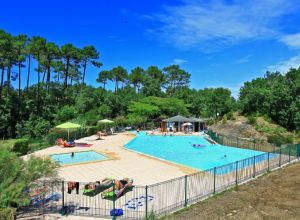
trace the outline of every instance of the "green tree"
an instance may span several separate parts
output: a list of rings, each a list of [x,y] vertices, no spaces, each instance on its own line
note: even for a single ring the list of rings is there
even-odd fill
[[[68,84],[69,70],[71,65],[71,61],[78,56],[78,52],[77,48],[72,45],[74,44],[69,43],[62,46],[61,45],[61,50],[62,56],[64,60],[64,88],[66,88]]]
[[[21,68],[24,67],[23,61],[24,62],[26,58],[26,52],[25,54],[26,48],[26,46],[28,42],[28,37],[25,35],[18,35],[14,37],[13,42],[14,45],[13,45],[17,55],[18,74],[18,91],[19,99],[20,101],[21,89]]]
[[[39,112],[40,102],[40,73],[42,68],[41,67],[41,59],[45,51],[46,44],[46,40],[44,38],[37,36],[33,36],[30,43],[30,46],[32,53],[36,60],[38,64],[37,69],[36,68],[38,78],[37,89],[37,112]]]
[[[44,60],[44,65],[46,69],[47,73],[47,80],[46,78],[47,86],[47,91],[49,94],[49,86],[51,78],[51,68],[53,68],[54,63],[53,65],[54,60],[59,58],[60,56],[60,50],[58,46],[55,43],[51,42],[47,42],[45,46],[45,53],[43,58]]]
[[[115,92],[118,91],[119,87],[119,82],[125,82],[125,81],[127,77],[127,71],[124,67],[120,66],[116,66],[118,67],[114,67],[110,72],[111,72],[111,76],[115,83]]]
[[[100,71],[98,75],[98,78],[95,80],[99,83],[102,83],[103,85],[103,87],[104,91],[108,80],[111,80],[112,79],[111,72],[107,70],[102,70],[104,71]]]
[[[86,72],[87,65],[89,62],[94,66],[98,67],[98,68],[102,66],[102,63],[98,62],[99,57],[99,53],[94,46],[86,46],[81,50],[82,58],[83,74],[82,79],[82,83],[84,83]]]
[[[3,148],[0,152],[0,207],[16,207],[29,204],[30,200],[28,193],[26,193],[26,189],[30,188],[34,186],[34,182],[40,178],[45,176],[50,177],[56,175],[56,165],[49,159],[44,159],[36,157],[31,157],[26,161],[18,157],[18,155]]]
[[[143,85],[142,92],[147,96],[161,96],[162,94],[161,88],[165,82],[165,77],[163,73],[158,67],[154,66],[150,66],[145,70],[143,80]]]
[[[144,72],[143,68],[139,67],[135,67],[137,68],[132,69],[130,74],[129,77],[129,81],[132,85],[133,84],[135,92],[139,91],[141,83],[142,83],[143,79]]]
[[[163,67],[163,71],[165,72],[166,81],[165,86],[167,90],[167,94],[168,93],[171,95],[173,95],[176,90],[186,87],[188,87],[188,86],[190,82],[190,76],[192,75],[182,69],[180,69],[179,65],[172,65],[164,68]]]

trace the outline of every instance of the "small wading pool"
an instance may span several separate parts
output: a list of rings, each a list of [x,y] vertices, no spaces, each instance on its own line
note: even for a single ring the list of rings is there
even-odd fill
[[[49,156],[53,159],[53,160],[57,162],[61,165],[70,165],[84,163],[102,161],[108,159],[107,157],[101,154],[94,151],[84,151],[80,152],[74,152],[74,156],[72,158],[72,153],[54,154]]]

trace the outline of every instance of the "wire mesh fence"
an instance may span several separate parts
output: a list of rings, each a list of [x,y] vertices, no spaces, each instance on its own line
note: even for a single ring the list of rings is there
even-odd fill
[[[92,216],[112,218],[118,216],[118,219],[147,219],[150,215],[161,216],[177,210],[201,200],[216,193],[221,192],[233,186],[249,180],[268,171],[282,166],[300,158],[300,144],[296,145],[289,145],[284,148],[270,152],[266,152],[262,154],[210,169],[163,182],[147,186],[134,186],[118,195],[119,190],[115,182],[107,189],[101,189],[89,194],[84,193],[84,188],[87,183],[75,182],[74,187],[70,188],[70,182],[60,181],[40,181],[29,191],[30,201],[30,205],[20,208],[18,212],[43,214],[50,213],[59,213],[67,215]],[[109,189],[111,194],[107,196]]]
[[[266,152],[272,152],[280,148],[281,147],[275,146],[276,145],[270,143],[263,139],[245,138],[230,136],[228,136],[211,131],[213,130],[208,130],[208,134],[211,138],[212,139],[218,143],[226,146],[230,146],[235,147],[249,149]]]

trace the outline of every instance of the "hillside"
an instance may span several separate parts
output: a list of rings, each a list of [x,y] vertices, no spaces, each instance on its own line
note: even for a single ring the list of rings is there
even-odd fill
[[[276,124],[269,119],[262,117],[246,117],[235,112],[229,121],[226,116],[220,121],[209,126],[210,129],[218,133],[228,136],[236,137],[253,138],[263,140],[267,140],[271,141],[274,139],[284,139],[281,141],[288,143],[295,142],[299,142],[299,134],[293,133],[288,131],[284,128]]]

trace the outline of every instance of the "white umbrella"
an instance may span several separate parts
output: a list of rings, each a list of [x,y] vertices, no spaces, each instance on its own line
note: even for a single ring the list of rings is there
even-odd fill
[[[108,119],[101,119],[103,120],[99,120],[98,122],[103,123],[105,124],[105,131],[106,129],[106,124],[108,123],[114,123],[114,122]]]
[[[183,126],[189,126],[193,125],[189,122],[185,123],[184,122]]]

